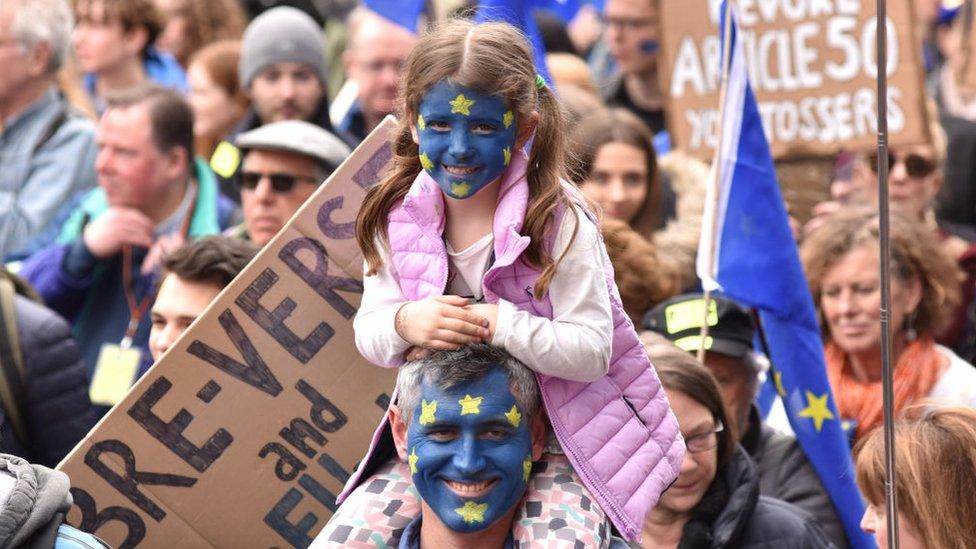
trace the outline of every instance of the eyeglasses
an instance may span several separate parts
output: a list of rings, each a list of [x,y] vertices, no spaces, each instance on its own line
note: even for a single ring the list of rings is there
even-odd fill
[[[905,170],[909,177],[916,178],[923,178],[935,171],[937,167],[935,162],[918,154],[910,153],[903,156],[902,159],[905,165]],[[876,152],[870,154],[868,160],[871,169],[876,175],[878,172],[878,156]],[[899,160],[899,156],[890,151],[888,153],[888,165],[889,171],[893,169]]]
[[[240,173],[237,182],[242,189],[255,190],[263,178],[266,177],[270,180],[271,187],[275,193],[283,194],[291,191],[298,181],[306,181],[314,184],[317,183],[316,178],[308,176],[298,176],[290,174],[280,173],[264,173],[258,172],[244,171]]]
[[[648,17],[644,18],[612,17],[605,17],[605,24],[609,27],[613,27],[618,28],[625,32],[631,32],[656,23],[656,19]]]
[[[717,434],[725,430],[722,422],[718,421],[714,430],[685,438],[685,442],[687,450],[692,453],[698,453],[707,451],[713,449],[718,445],[718,439]]]

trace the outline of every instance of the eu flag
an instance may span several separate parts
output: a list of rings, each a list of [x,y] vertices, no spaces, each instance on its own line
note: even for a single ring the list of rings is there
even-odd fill
[[[748,81],[746,61],[741,44],[736,39],[736,26],[733,16],[729,63],[722,113],[720,147],[711,166],[719,184],[708,192],[697,267],[704,289],[722,292],[731,298],[758,310],[767,339],[775,384],[798,441],[831,497],[852,547],[874,547],[874,540],[858,528],[865,507],[856,486],[848,442],[843,432],[826,374],[822,343],[813,303],[799,259],[754,95]],[[727,0],[721,4],[721,24],[723,29],[728,7]]]
[[[508,23],[520,29],[528,38],[533,49],[534,61],[537,73],[543,77],[551,87],[552,81],[547,69],[545,58],[546,53],[541,35],[533,17],[533,11],[538,6],[539,0],[480,0],[475,20],[479,22],[498,21]]]
[[[418,24],[420,15],[424,9],[425,0],[364,0],[363,5],[383,17],[405,28],[414,34],[418,34]]]

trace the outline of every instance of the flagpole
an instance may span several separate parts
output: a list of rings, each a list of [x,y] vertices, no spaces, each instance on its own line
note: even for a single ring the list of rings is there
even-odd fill
[[[895,485],[896,480],[895,461],[893,374],[891,361],[890,302],[890,279],[889,178],[887,108],[887,49],[886,0],[876,0],[877,10],[876,21],[877,101],[878,151],[877,168],[879,183],[878,191],[881,295],[881,337],[884,439],[885,443],[886,479],[885,487],[887,523],[887,536],[893,549],[899,549],[897,504]]]
[[[723,28],[722,44],[723,58],[719,100],[718,135],[710,181],[711,189],[709,206],[705,210],[711,214],[711,221],[708,227],[711,232],[709,243],[709,248],[706,258],[708,276],[714,280],[715,276],[715,255],[717,243],[717,214],[719,198],[719,184],[720,170],[718,165],[721,158],[724,136],[725,101],[727,90],[729,70],[731,59],[731,43],[732,0],[727,0],[725,18]],[[704,292],[703,305],[703,317],[700,332],[700,341],[697,356],[698,361],[704,363],[706,339],[709,331],[708,317],[711,299],[711,288],[706,288]]]

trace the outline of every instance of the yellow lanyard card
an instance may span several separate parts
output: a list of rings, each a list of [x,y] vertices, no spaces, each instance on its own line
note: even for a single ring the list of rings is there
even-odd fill
[[[122,400],[134,383],[141,360],[141,352],[139,348],[126,347],[115,344],[105,344],[101,348],[89,390],[90,401],[94,404],[113,406]]]

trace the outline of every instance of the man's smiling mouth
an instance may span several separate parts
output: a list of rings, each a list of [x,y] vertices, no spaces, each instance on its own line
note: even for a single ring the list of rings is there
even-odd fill
[[[475,482],[464,482],[442,479],[449,489],[457,495],[461,497],[468,498],[478,497],[488,493],[491,489],[497,483],[497,479]]]

